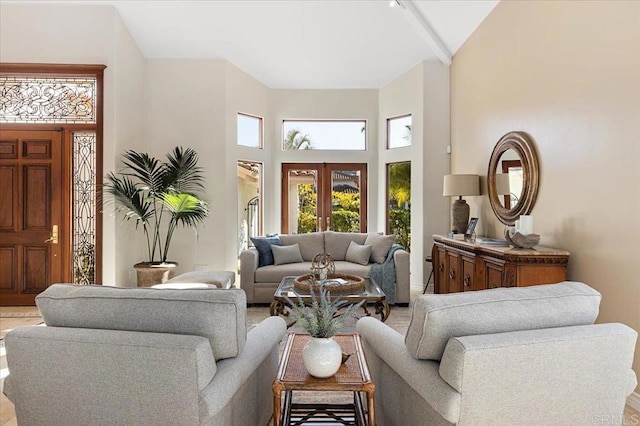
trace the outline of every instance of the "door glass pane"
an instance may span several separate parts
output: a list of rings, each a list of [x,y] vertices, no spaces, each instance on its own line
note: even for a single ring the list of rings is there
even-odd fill
[[[318,230],[318,172],[315,170],[306,170],[299,169],[288,171],[288,204],[289,232],[301,234],[314,232]]]
[[[331,229],[338,232],[360,232],[361,226],[360,210],[361,198],[360,190],[361,186],[361,178],[360,171],[354,170],[333,170],[331,174],[332,203],[331,216]]]
[[[78,284],[89,285],[95,283],[95,277],[96,209],[96,178],[95,174],[96,162],[96,136],[94,132],[80,132],[73,135],[73,245],[73,283]]]
[[[411,162],[387,164],[387,198],[388,202],[387,233],[392,233],[396,234],[396,242],[401,245],[408,251],[410,251],[411,237]]]

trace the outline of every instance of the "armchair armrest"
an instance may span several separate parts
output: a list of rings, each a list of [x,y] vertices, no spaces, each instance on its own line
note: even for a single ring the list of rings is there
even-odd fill
[[[396,276],[396,303],[408,304],[410,300],[410,255],[406,250],[402,249],[394,252],[393,256]]]
[[[242,251],[240,255],[240,287],[245,291],[247,299],[247,303],[253,303],[254,293],[255,273],[259,264],[259,256],[258,251],[254,248],[250,248],[250,249]]]
[[[248,332],[246,345],[242,353],[236,357],[218,361],[216,375],[201,393],[201,412],[206,412],[208,417],[200,418],[203,424],[266,424],[272,408],[272,397],[271,386],[277,372],[279,355],[278,350],[279,345],[286,332],[286,322],[280,317],[273,316],[267,318],[253,328]],[[235,410],[228,414],[233,418],[225,418],[222,414],[231,404],[235,404],[241,411]],[[252,390],[248,393],[243,393],[240,389],[248,385]],[[256,418],[265,417],[264,422],[256,423]],[[245,400],[240,398],[250,398]]]
[[[386,364],[437,411],[443,418],[452,423],[456,423],[459,417],[460,403],[460,394],[441,378],[438,371],[439,363],[435,361],[425,360],[418,360],[412,357],[405,348],[403,336],[380,321],[371,317],[365,317],[358,320],[356,327],[366,347],[365,351],[366,355],[379,357]],[[377,393],[384,399],[384,392],[399,392],[399,389],[389,389],[379,384],[376,388]]]

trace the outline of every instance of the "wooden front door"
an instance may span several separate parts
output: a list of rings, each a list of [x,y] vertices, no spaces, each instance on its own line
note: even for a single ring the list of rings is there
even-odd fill
[[[69,233],[63,220],[65,195],[63,173],[63,147],[61,131],[1,130],[0,135],[0,305],[33,305],[35,296],[53,283],[63,282],[66,237]]]

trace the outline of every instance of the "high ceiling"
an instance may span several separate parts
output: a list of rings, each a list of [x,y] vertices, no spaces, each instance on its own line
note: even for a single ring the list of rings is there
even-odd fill
[[[107,3],[115,6],[145,57],[150,58],[225,58],[271,88],[297,88],[316,89],[339,88],[379,88],[423,60],[439,59],[432,46],[441,42],[440,57],[451,57],[497,4],[499,0],[481,1],[443,1],[399,0],[393,8],[388,0],[283,0],[149,1],[106,1],[81,3]]]

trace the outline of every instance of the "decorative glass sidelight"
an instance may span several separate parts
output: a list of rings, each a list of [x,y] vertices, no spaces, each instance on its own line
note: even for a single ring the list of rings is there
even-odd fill
[[[92,132],[80,132],[73,135],[73,237],[73,283],[86,285],[95,283],[96,204],[96,135]]]
[[[32,77],[0,76],[0,122],[7,123],[47,123],[84,124],[96,122],[96,116],[95,99],[97,82],[96,78],[86,77]]]

